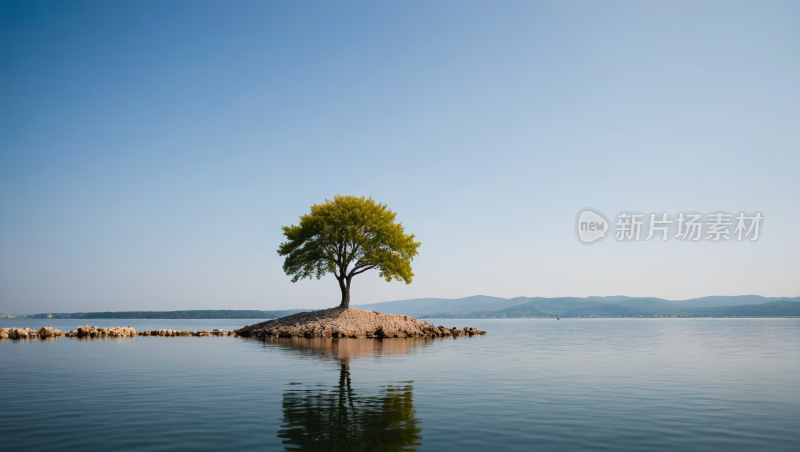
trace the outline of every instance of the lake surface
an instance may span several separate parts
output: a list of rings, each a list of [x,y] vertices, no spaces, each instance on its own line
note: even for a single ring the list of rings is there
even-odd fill
[[[119,450],[231,449],[341,451],[442,450],[509,451],[550,450],[800,450],[800,319],[571,319],[435,320],[436,325],[476,327],[489,332],[483,337],[428,340],[409,339],[257,340],[229,337],[146,337],[86,340],[68,338],[22,341],[0,340],[0,439],[4,449],[44,450],[109,447]],[[241,327],[255,320],[3,320],[0,326],[35,327],[51,325],[66,331],[86,322],[98,326],[122,325],[142,329],[170,328],[187,330]]]

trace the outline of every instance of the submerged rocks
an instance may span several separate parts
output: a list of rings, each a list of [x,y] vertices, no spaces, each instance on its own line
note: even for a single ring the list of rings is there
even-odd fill
[[[59,330],[52,327],[43,327],[37,331],[31,328],[0,328],[0,339],[22,339],[41,338],[43,339],[53,337],[59,337],[63,335],[62,331]]]
[[[141,331],[137,334],[140,336],[154,336],[177,337],[182,337],[191,336],[200,337],[213,335],[216,336],[234,336],[234,330],[224,330],[216,329],[210,332],[206,331],[181,331],[169,329],[160,329],[162,330]]]
[[[171,329],[146,330],[138,332],[133,328],[119,326],[109,327],[79,326],[75,330],[64,333],[54,327],[42,327],[38,331],[30,328],[0,328],[0,339],[56,338],[63,336],[73,338],[119,338],[139,336],[192,337],[221,336],[303,338],[425,338],[468,337],[487,334],[475,328],[458,329],[435,325],[422,320],[406,316],[354,309],[333,308],[326,310],[301,313],[249,326],[236,330],[215,329],[211,331],[184,331]]]
[[[485,335],[486,332],[471,328],[458,329],[454,327],[450,329],[432,324],[422,320],[402,315],[388,314],[351,308],[338,308],[301,313],[245,327],[234,331],[238,336],[264,338],[268,337],[343,338],[394,338],[417,337],[431,338]]]
[[[38,337],[42,338],[53,337],[59,337],[63,335],[62,331],[59,330],[51,327],[42,327],[41,329],[37,331]]]
[[[208,336],[235,336],[235,330],[228,330],[216,329],[212,331],[182,331],[170,329],[166,329],[137,332],[134,328],[117,326],[104,328],[85,325],[77,327],[74,331],[70,331],[65,333],[53,327],[44,327],[38,330],[39,331],[29,328],[0,328],[0,339],[11,339],[52,338],[64,336],[74,338],[113,338],[124,337],[145,336],[186,337],[191,336],[199,337]]]
[[[8,338],[9,339],[26,339],[38,337],[36,330],[29,328],[0,328],[0,339]]]
[[[132,337],[136,336],[136,329],[129,327],[124,327],[118,326],[106,328],[97,328],[88,325],[84,325],[77,328],[73,331],[65,334],[66,337],[87,338],[125,337]]]

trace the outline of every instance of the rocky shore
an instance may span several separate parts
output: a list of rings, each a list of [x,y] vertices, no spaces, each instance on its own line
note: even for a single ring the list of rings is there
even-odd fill
[[[193,336],[197,337],[210,336],[231,336],[235,335],[234,330],[221,330],[217,329],[210,331],[181,331],[169,329],[160,329],[162,330],[142,331],[136,334],[139,336],[163,336],[168,337]]]
[[[423,320],[401,315],[390,314],[349,308],[338,308],[300,313],[244,327],[238,330],[184,331],[170,329],[146,330],[137,332],[134,328],[118,326],[104,328],[85,325],[65,333],[52,327],[44,327],[38,330],[27,328],[0,328],[0,339],[23,339],[61,337],[80,338],[120,338],[140,336],[180,337],[229,336],[260,338],[428,338],[465,337],[485,335],[485,331],[467,327],[462,329],[437,326]]]
[[[30,328],[0,328],[0,339],[25,339],[59,337],[84,338],[113,338],[143,336],[163,336],[170,337],[193,336],[197,337],[208,336],[235,336],[234,330],[224,330],[216,329],[212,331],[182,331],[170,329],[165,329],[137,332],[133,327],[123,327],[119,326],[104,328],[85,325],[77,327],[74,331],[70,331],[65,333],[57,329],[50,327],[44,327],[38,330]]]
[[[128,327],[122,327],[118,326],[106,328],[96,328],[92,326],[87,325],[76,328],[74,331],[65,333],[65,337],[86,338],[96,338],[119,337],[132,337],[136,335],[135,329]]]
[[[40,338],[59,337],[63,335],[62,331],[51,327],[44,327],[38,330],[35,330],[31,328],[0,328],[0,339],[19,339]]]
[[[422,320],[402,315],[388,314],[375,311],[367,311],[351,308],[338,308],[300,313],[244,327],[234,331],[237,336],[262,338],[273,337],[337,338],[402,338],[411,337],[434,338],[486,335],[486,332],[471,328],[458,329],[435,325]]]

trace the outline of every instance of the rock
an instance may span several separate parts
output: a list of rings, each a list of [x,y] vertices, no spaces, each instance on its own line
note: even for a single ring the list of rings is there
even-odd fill
[[[384,329],[383,326],[381,326],[374,332],[374,336],[380,338],[382,338],[389,337],[389,336]]]
[[[124,327],[118,326],[106,328],[97,328],[87,325],[78,327],[75,331],[67,334],[68,337],[87,338],[119,337],[133,337],[137,335],[136,330],[130,327]]]
[[[4,328],[4,329],[8,339],[27,339],[37,337],[38,335],[37,331],[30,328]]]
[[[0,339],[8,338],[9,339],[26,339],[32,337],[37,336],[37,331],[30,328],[0,328]]]
[[[422,320],[402,315],[387,314],[374,311],[365,311],[352,308],[335,308],[326,310],[301,313],[245,327],[234,331],[236,336],[265,338],[269,337],[342,338],[393,338],[416,337],[434,338],[485,335],[485,332],[472,328],[462,330],[439,327]]]
[[[106,329],[106,335],[109,337],[134,337],[136,334],[136,330],[131,327],[125,327],[117,326],[110,328]]]
[[[210,332],[206,331],[187,331],[168,329],[160,329],[162,330],[144,331],[138,333],[139,336],[153,336],[176,337],[184,337],[193,336],[197,337],[214,335],[212,336],[231,336],[235,335],[235,330],[227,330],[215,329]]]
[[[29,336],[27,332],[23,330],[17,328],[13,328],[9,333],[9,338],[14,339],[27,339]]]
[[[59,330],[51,327],[42,327],[37,333],[40,338],[55,337],[59,337],[63,335],[62,331]]]

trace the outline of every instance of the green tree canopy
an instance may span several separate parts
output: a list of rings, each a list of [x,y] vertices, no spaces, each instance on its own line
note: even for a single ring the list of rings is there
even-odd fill
[[[292,276],[293,283],[305,278],[319,278],[328,273],[333,273],[338,281],[342,295],[340,307],[349,308],[351,281],[353,277],[372,269],[377,269],[380,276],[388,282],[395,280],[410,284],[414,275],[410,263],[418,253],[419,242],[414,242],[414,234],[406,235],[402,224],[395,222],[396,214],[385,205],[376,202],[371,198],[337,195],[333,200],[311,206],[311,212],[300,217],[299,225],[281,227],[287,240],[279,246],[278,254],[285,257],[283,268],[286,274]]]

